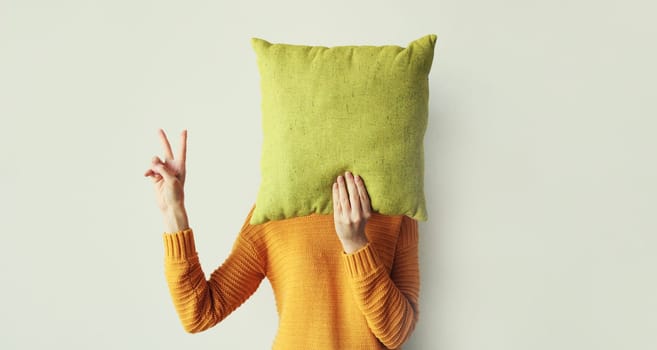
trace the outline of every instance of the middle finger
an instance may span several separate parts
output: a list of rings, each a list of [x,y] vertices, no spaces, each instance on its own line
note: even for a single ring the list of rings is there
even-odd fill
[[[347,188],[349,192],[349,196],[351,208],[355,211],[360,211],[360,203],[358,195],[358,191],[354,182],[354,179],[353,174],[349,173],[351,172],[346,172],[345,175],[345,179],[347,184]]]

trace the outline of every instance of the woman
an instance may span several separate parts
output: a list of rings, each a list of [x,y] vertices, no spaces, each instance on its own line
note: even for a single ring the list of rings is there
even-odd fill
[[[273,349],[397,349],[408,339],[418,319],[419,270],[418,263],[418,226],[415,220],[406,216],[387,216],[372,212],[368,195],[363,179],[348,172],[339,176],[333,184],[333,215],[316,214],[254,225],[249,223],[255,205],[251,208],[228,257],[207,279],[199,263],[192,230],[189,225],[185,208],[183,187],[185,182],[187,131],[182,130],[180,154],[175,159],[165,132],[160,128],[159,133],[165,152],[165,160],[153,156],[151,167],[143,174],[153,179],[159,207],[164,216],[167,231],[163,235],[165,254],[165,273],[172,298],[184,329],[191,333],[203,331],[217,324],[249,298],[266,276],[274,292],[279,319],[279,328],[273,345]]]

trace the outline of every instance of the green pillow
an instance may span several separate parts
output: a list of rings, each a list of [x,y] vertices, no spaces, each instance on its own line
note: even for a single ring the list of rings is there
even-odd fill
[[[418,220],[427,221],[427,215],[425,206],[423,141],[428,119],[429,84],[428,77],[432,63],[437,35],[429,34],[409,43],[406,48],[394,45],[376,46],[336,46],[330,47],[275,43],[258,38],[251,38],[260,74],[263,139],[261,159],[261,181],[254,212],[249,223],[256,224],[317,213],[329,215],[333,211],[331,186],[338,176],[348,170],[362,177],[369,193],[373,210],[383,215],[406,215]]]

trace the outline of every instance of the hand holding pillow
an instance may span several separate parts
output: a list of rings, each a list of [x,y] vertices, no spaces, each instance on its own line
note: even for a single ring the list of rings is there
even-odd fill
[[[372,212],[368,193],[362,179],[359,175],[354,176],[350,172],[346,172],[344,176],[340,175],[334,183],[332,187],[333,197],[333,209],[336,232],[343,246],[345,253],[350,254],[365,246],[368,242],[365,232],[365,226]]]

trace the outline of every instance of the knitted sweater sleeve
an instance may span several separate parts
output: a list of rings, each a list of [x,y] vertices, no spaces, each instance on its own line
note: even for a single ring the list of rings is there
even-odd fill
[[[419,273],[418,250],[418,223],[414,219],[404,216],[402,220],[392,271],[388,274],[377,253],[370,244],[351,254],[344,254],[344,260],[348,273],[351,278],[351,285],[358,305],[363,313],[372,332],[387,348],[397,349],[409,338],[418,320]]]
[[[207,281],[201,266],[195,246],[192,228],[173,233],[164,233],[163,238],[165,253],[164,265],[166,279],[174,306],[185,331],[195,333],[203,331],[217,324],[243,303],[255,292],[265,275],[264,264],[251,243],[243,234],[255,227],[245,223],[233,245],[232,250],[222,265],[215,269]]]

